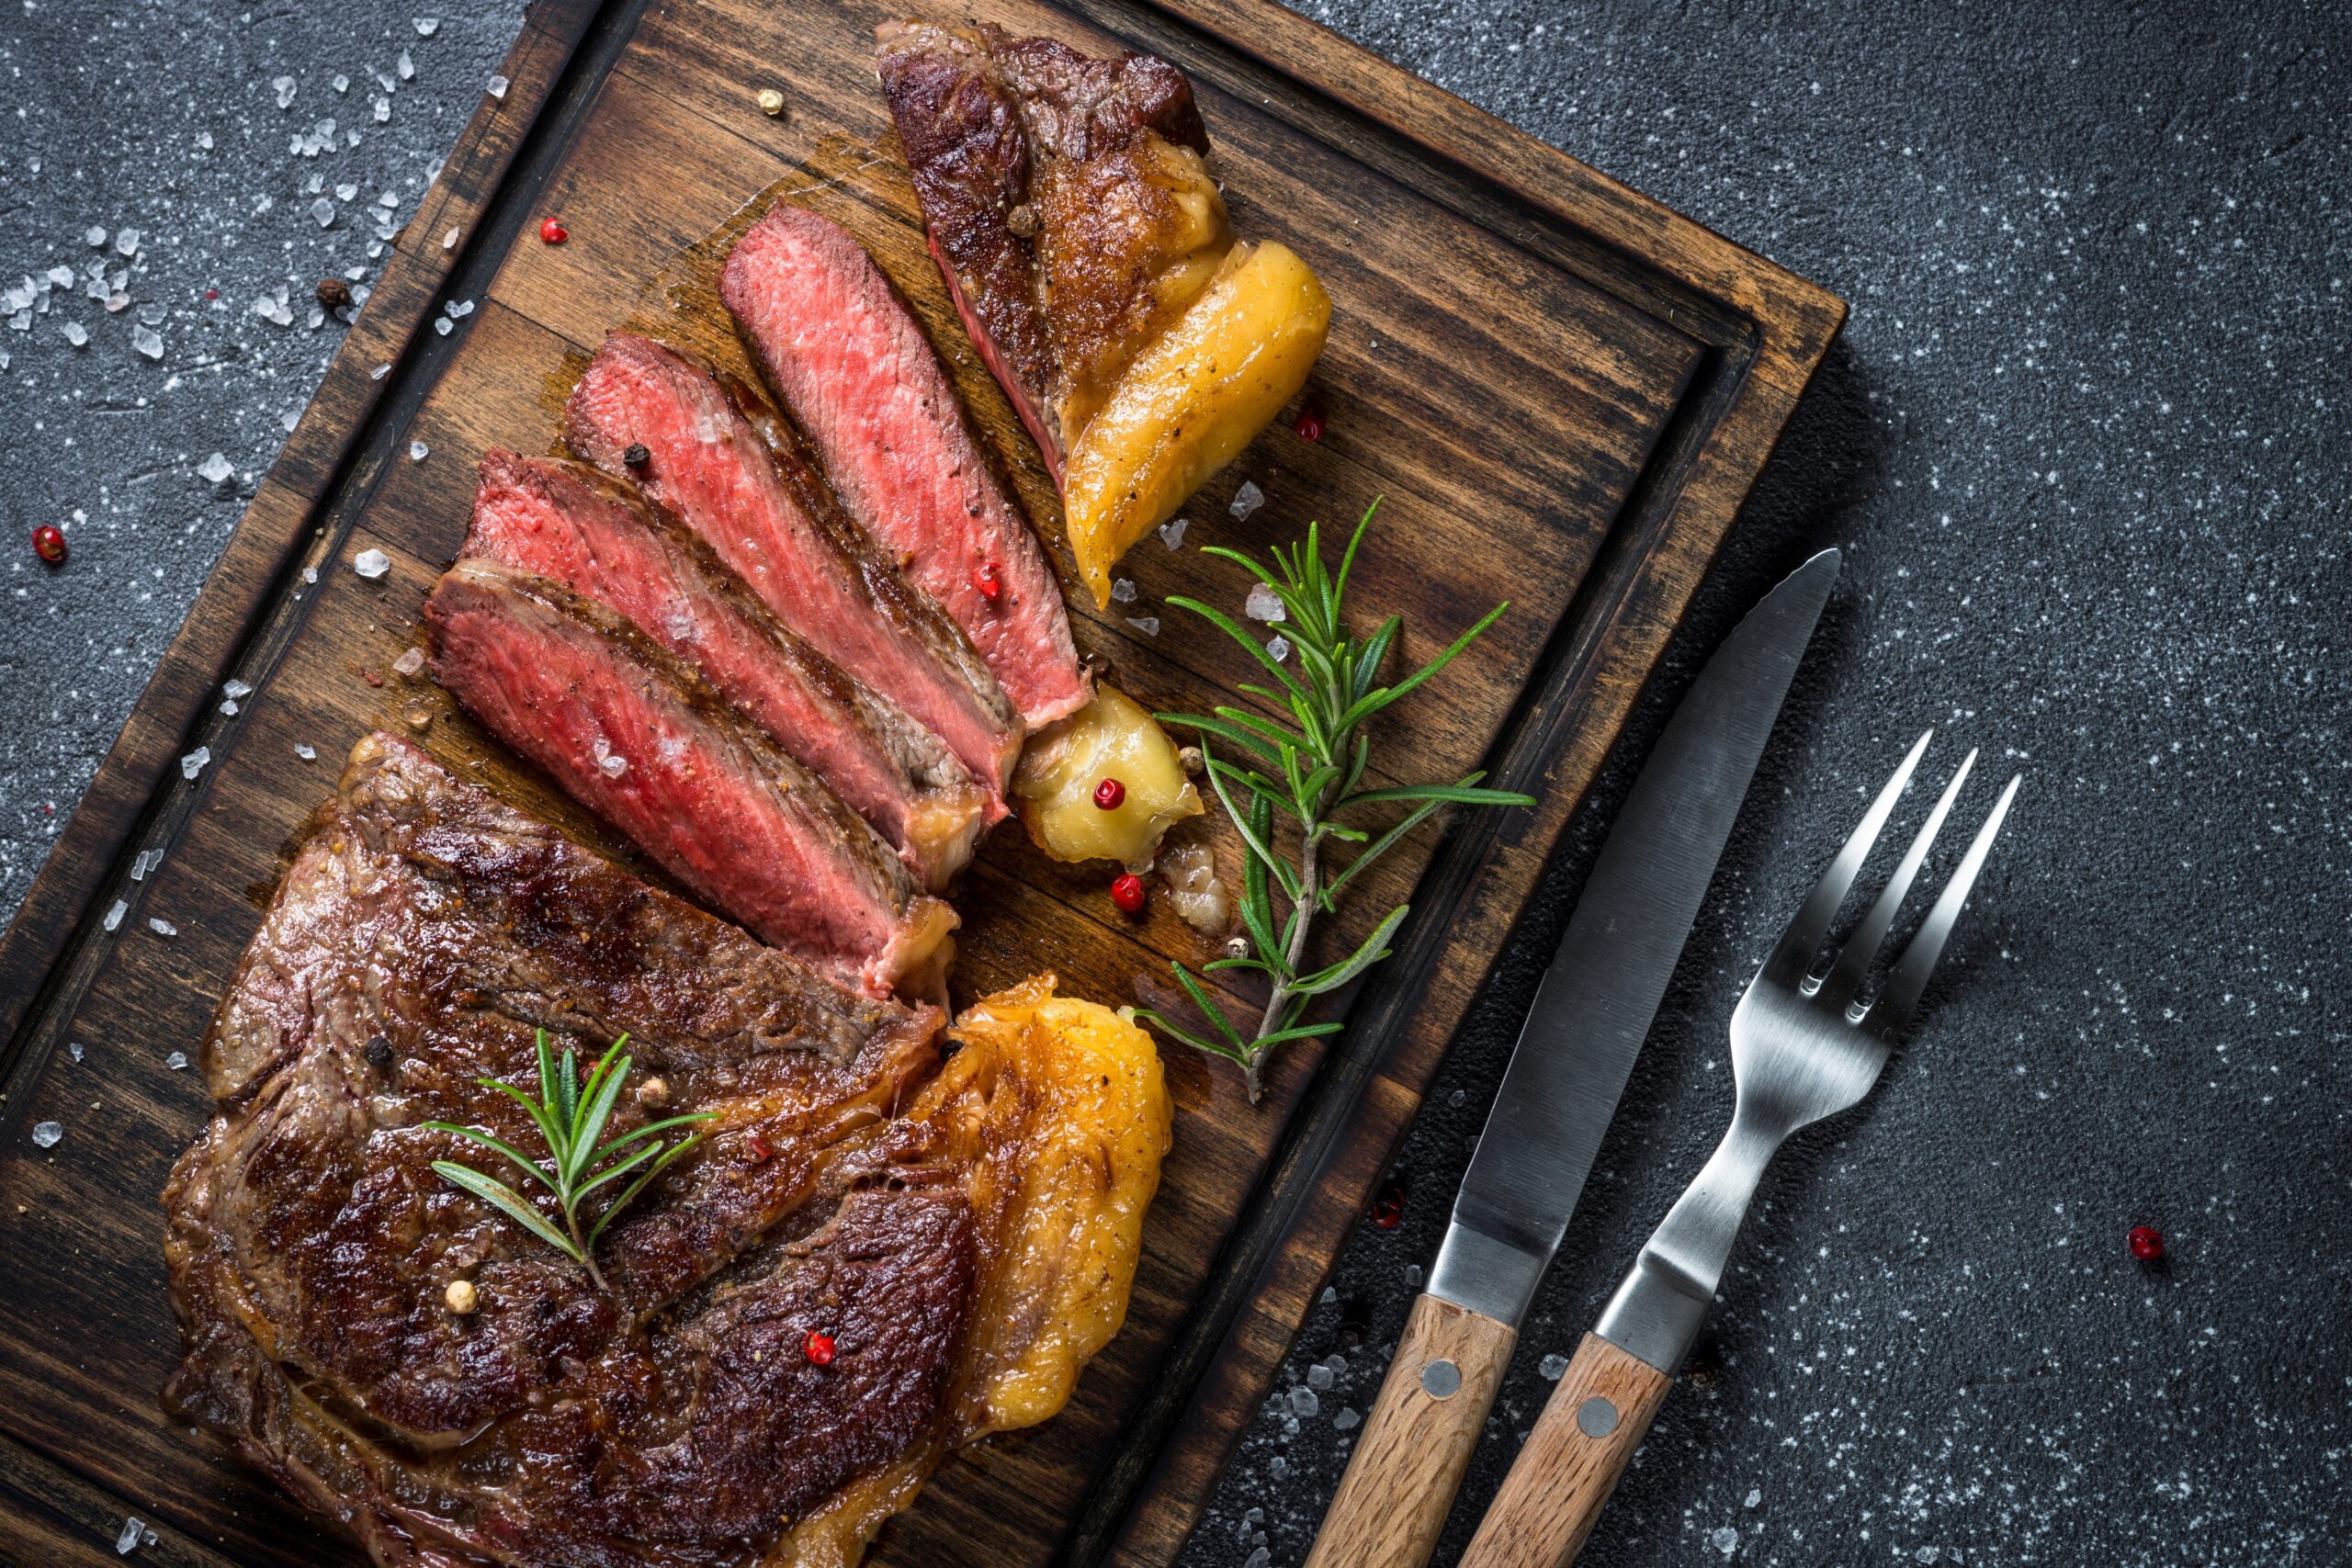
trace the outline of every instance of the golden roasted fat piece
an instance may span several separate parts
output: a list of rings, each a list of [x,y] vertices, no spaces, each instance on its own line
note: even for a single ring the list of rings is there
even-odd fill
[[[1182,768],[1178,749],[1149,712],[1125,693],[1099,681],[1090,704],[1033,737],[1018,766],[1012,787],[1013,803],[1033,840],[1053,858],[1069,863],[1105,858],[1139,872],[1149,865],[1169,827],[1205,810],[1200,795]],[[1095,795],[1107,779],[1119,784],[1118,805],[1105,808]]]
[[[1086,1363],[1122,1326],[1140,1252],[1142,1225],[1172,1140],[1172,1110],[1156,1045],[1141,1028],[1097,1003],[1055,996],[1056,977],[1047,972],[984,999],[966,1010],[949,1034],[960,1046],[904,1113],[940,1140],[930,1159],[962,1170],[967,1197],[985,1235],[986,1257],[960,1393],[944,1430],[887,1468],[865,1477],[786,1532],[763,1568],[854,1568],[884,1521],[913,1502],[924,1479],[949,1450],[989,1434],[1035,1426],[1062,1409]]]

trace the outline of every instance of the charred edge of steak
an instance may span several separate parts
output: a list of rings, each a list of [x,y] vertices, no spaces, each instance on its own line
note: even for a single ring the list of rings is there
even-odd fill
[[[988,795],[936,736],[784,626],[697,535],[636,491],[588,465],[492,451],[482,458],[473,517],[464,553],[550,578],[629,618],[639,631],[697,668],[772,739],[831,784],[842,800],[890,840],[930,890],[938,891],[967,863],[986,818]]]
[[[566,405],[566,437],[575,451],[616,478],[634,479],[737,568],[775,613],[934,731],[990,793],[989,820],[1004,816],[1003,792],[1018,753],[1022,729],[1009,700],[963,634],[937,605],[912,587],[826,491],[796,432],[761,392],[647,337],[616,332],[594,355]],[[742,558],[744,521],[712,512],[674,492],[662,472],[668,464],[704,462],[759,466],[740,474],[754,490],[773,479],[777,505],[791,512],[774,520],[778,531],[807,536],[777,542],[797,558],[775,563],[776,572],[813,575],[825,599],[804,604],[769,583]],[[629,444],[645,444],[655,455],[649,472],[633,473],[622,459]],[[829,624],[834,600],[859,626]],[[661,406],[646,408],[639,393],[648,388]]]
[[[875,261],[844,228],[811,211],[787,204],[770,209],[731,248],[720,280],[722,299],[801,432],[816,448],[845,509],[963,630],[1031,728],[1039,728],[1084,705],[1089,684],[1076,657],[1060,591],[1042,547],[976,439],[956,394],[922,330]]]
[[[920,995],[936,985],[954,914],[918,892],[898,857],[816,777],[742,721],[704,678],[610,611],[548,581],[480,560],[462,560],[438,583],[425,608],[436,648],[436,676],[479,718],[686,883],[772,942],[798,952],[875,996],[902,985]]]

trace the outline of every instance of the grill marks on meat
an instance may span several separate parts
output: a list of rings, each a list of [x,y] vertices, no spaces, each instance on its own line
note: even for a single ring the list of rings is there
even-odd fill
[[[187,1354],[164,1395],[170,1415],[207,1428],[364,1543],[380,1568],[749,1568],[776,1562],[855,1563],[865,1541],[956,1444],[1049,1416],[1122,1312],[1170,1115],[1156,1055],[1034,1026],[1054,1006],[1048,977],[974,1009],[956,1057],[941,1063],[936,1010],[862,998],[459,783],[401,739],[363,739],[238,967],[201,1055],[216,1112],[166,1187],[166,1265]],[[485,1075],[532,1086],[537,1028],[588,1056],[627,1031],[638,1072],[670,1086],[659,1112],[625,1099],[607,1132],[619,1136],[660,1113],[710,1112],[706,1138],[614,1223],[602,1246],[614,1292],[430,1170],[435,1157],[491,1168],[484,1150],[421,1123],[453,1120],[537,1148],[519,1107],[475,1081]],[[478,1310],[451,1314],[443,1292],[458,1278],[476,1284]],[[834,1340],[831,1365],[807,1360],[811,1330]]]
[[[907,156],[931,242],[968,332],[1061,479],[1064,457],[1139,350],[1166,329],[1204,289],[1233,239],[1224,207],[1204,161],[1210,143],[1188,81],[1172,64],[1147,55],[1091,59],[1051,39],[1013,37],[991,25],[956,27],[896,19],[877,28],[877,69]]]
[[[566,406],[566,434],[574,448],[610,474],[634,479],[654,502],[677,515],[738,574],[783,623],[933,731],[989,792],[989,820],[1004,815],[1002,793],[1022,739],[1019,720],[999,683],[944,612],[910,585],[824,490],[779,415],[752,389],[723,383],[706,369],[647,338],[615,333],[592,359]],[[650,461],[634,473],[624,458],[632,444],[645,446]]]
[[[554,583],[486,560],[463,559],[437,584],[425,608],[435,648],[435,677],[492,731],[558,780],[569,793],[628,835],[686,885],[771,942],[801,953],[872,995],[935,990],[952,950],[953,910],[920,892],[898,857],[820,782],[733,713],[708,682],[612,612]]]
[[[926,339],[877,266],[847,231],[814,212],[787,205],[774,209],[741,236],[724,264],[720,294],[801,430],[808,434],[844,507],[962,628],[1030,728],[1040,728],[1084,705],[1089,685],[1077,660],[1059,590],[1043,550],[984,459],[942,367]]]
[[[864,999],[461,784],[403,741],[364,739],[236,973],[202,1055],[218,1111],[167,1187],[167,1265],[188,1352],[164,1395],[172,1414],[210,1428],[311,1505],[345,1520],[386,1568],[452,1568],[458,1564],[748,1564],[780,1528],[862,1473],[923,1449],[948,1412],[985,1248],[964,1187],[950,1170],[892,1164],[907,1131],[891,1118],[937,1062],[935,1010]],[[529,1083],[535,1027],[560,1032],[585,1055],[628,1030],[639,1075],[664,1077],[676,1109],[716,1112],[707,1143],[665,1176],[607,1234],[616,1294],[430,1170],[438,1156],[480,1163],[481,1151],[417,1123],[455,1119],[531,1146],[519,1108],[473,1083],[485,1074]],[[444,1310],[443,1288],[457,1277],[476,1282],[481,1308],[466,1317]],[[835,1366],[812,1367],[798,1348],[812,1327],[835,1337]],[[651,1115],[625,1100],[610,1131],[619,1134]],[[771,1154],[746,1156],[754,1130]]]
[[[623,615],[642,633],[695,666],[747,717],[825,782],[899,850],[910,868],[935,893],[968,861],[987,810],[988,795],[936,737],[781,625],[697,537],[620,485],[584,466],[492,452],[484,457],[465,553],[548,578]]]

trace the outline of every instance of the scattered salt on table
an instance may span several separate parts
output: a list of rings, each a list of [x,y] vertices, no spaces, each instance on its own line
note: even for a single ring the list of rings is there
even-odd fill
[[[424,666],[425,656],[423,648],[412,647],[400,655],[390,665],[393,670],[403,676],[415,675]]]
[[[216,451],[201,463],[197,470],[200,477],[211,483],[218,484],[229,479],[235,469],[223,454]]]
[[[62,333],[71,344],[78,348],[85,345],[90,338],[87,331],[80,322],[69,320],[62,324]]]
[[[1158,637],[1160,629],[1160,619],[1157,616],[1142,616],[1138,617],[1127,617],[1127,623],[1150,637]]]
[[[175,937],[177,933],[175,926],[163,919],[151,917],[148,923],[153,932],[160,937],[168,938]]]
[[[460,231],[459,228],[453,227],[445,233],[441,243],[444,249],[454,249],[458,241]]]
[[[1268,584],[1261,581],[1252,585],[1245,601],[1245,613],[1250,618],[1267,623],[1278,623],[1286,620],[1286,610],[1278,593]]]
[[[1159,526],[1158,532],[1166,548],[1171,551],[1180,548],[1189,524],[1186,518],[1180,516]]]
[[[1715,1529],[1711,1537],[1711,1541],[1716,1549],[1728,1558],[1737,1551],[1740,1542],[1740,1536],[1737,1529],[1728,1527]]]
[[[1302,1386],[1293,1388],[1290,1392],[1290,1401],[1293,1413],[1303,1418],[1313,1417],[1319,1412],[1319,1398],[1312,1389]]]
[[[432,38],[441,26],[439,17],[414,17],[413,25],[418,35],[422,38]]]
[[[131,344],[136,352],[152,360],[160,360],[164,351],[164,344],[162,336],[147,325],[135,325],[130,335]],[[113,308],[109,300],[109,309]]]
[[[164,1060],[164,1065],[171,1070],[184,1070],[188,1065],[188,1059],[183,1052],[175,1050],[169,1054]]]
[[[429,454],[429,448],[425,443],[420,440],[412,440],[409,448],[409,454],[413,461],[423,461]]]
[[[231,699],[240,700],[251,694],[254,689],[248,683],[241,679],[232,677],[223,686],[223,695]]]
[[[95,248],[103,249],[107,243],[107,231],[103,227],[93,226],[85,231],[85,242]]]
[[[83,1062],[85,1058],[85,1047],[78,1042],[69,1042],[69,1053],[73,1060],[77,1063]]]
[[[312,204],[310,209],[312,217],[322,228],[332,226],[334,217],[334,208],[331,202],[322,197]]]
[[[1333,1416],[1332,1424],[1335,1429],[1343,1432],[1351,1430],[1360,1424],[1361,1418],[1357,1412],[1351,1408],[1343,1408]]]
[[[1265,497],[1260,487],[1253,481],[1245,480],[1237,491],[1227,510],[1238,519],[1246,519],[1263,504]]]
[[[488,79],[487,89],[490,96],[495,99],[503,101],[511,86],[510,78],[502,74],[493,74]]]
[[[117,1538],[115,1549],[119,1555],[128,1555],[141,1543],[144,1526],[139,1517],[133,1516],[127,1518]]]
[[[290,107],[297,94],[298,85],[295,78],[289,75],[281,75],[274,79],[272,85],[275,92],[277,107],[282,110]]]
[[[315,761],[317,752],[313,747],[306,743],[297,743],[294,748],[297,757],[306,761]]]
[[[212,758],[208,747],[200,745],[192,751],[180,757],[180,769],[185,779],[195,780]]]
[[[1551,1353],[1544,1357],[1539,1365],[1539,1375],[1548,1382],[1557,1382],[1565,1373],[1569,1364],[1567,1358],[1556,1353]]]
[[[104,929],[110,932],[118,930],[128,908],[126,900],[118,899],[112,904],[103,921]]]
[[[53,1148],[62,1139],[63,1133],[62,1123],[52,1121],[37,1123],[32,1131],[31,1137],[34,1144],[40,1148]]]
[[[1280,636],[1275,636],[1270,639],[1266,645],[1266,650],[1270,657],[1278,662],[1285,660],[1293,647],[1287,639]]]
[[[1132,580],[1124,577],[1114,580],[1111,592],[1112,600],[1118,603],[1133,603],[1137,595],[1137,589]]]
[[[403,81],[413,80],[417,71],[409,51],[403,50],[396,62],[396,69],[399,78]]]
[[[363,578],[372,580],[385,576],[390,567],[389,558],[382,550],[372,547],[360,552],[353,560],[353,570]]]
[[[164,858],[164,852],[160,849],[152,848],[141,852],[135,859],[130,874],[133,882],[141,882]]]

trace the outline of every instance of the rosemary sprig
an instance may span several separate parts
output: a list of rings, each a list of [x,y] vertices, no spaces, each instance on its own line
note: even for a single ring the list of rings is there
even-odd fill
[[[536,1159],[486,1131],[443,1121],[424,1122],[428,1129],[452,1134],[496,1151],[554,1195],[565,1224],[559,1231],[520,1190],[453,1160],[435,1160],[432,1167],[446,1180],[495,1207],[536,1235],[584,1266],[599,1290],[609,1289],[593,1257],[597,1241],[607,1225],[657,1175],[702,1139],[699,1131],[665,1148],[659,1137],[669,1130],[710,1120],[712,1112],[684,1114],[653,1122],[607,1143],[599,1143],[634,1060],[619,1055],[629,1036],[616,1039],[582,1085],[574,1051],[567,1044],[558,1065],[544,1029],[537,1032],[539,1092],[537,1098],[501,1079],[481,1078],[478,1084],[504,1093],[524,1107],[548,1144],[548,1158]],[[635,1171],[637,1176],[583,1230],[582,1203],[592,1193]],[[642,1145],[618,1159],[631,1144]]]
[[[1189,597],[1172,597],[1167,602],[1204,618],[1241,644],[1278,683],[1240,688],[1288,710],[1290,725],[1235,706],[1217,706],[1210,716],[1159,713],[1159,720],[1196,731],[1210,784],[1248,849],[1240,908],[1248,951],[1206,964],[1204,970],[1243,969],[1266,976],[1271,992],[1255,1034],[1247,1036],[1234,1026],[1203,984],[1181,963],[1170,964],[1177,979],[1218,1034],[1205,1039],[1146,1009],[1136,1014],[1178,1041],[1239,1064],[1252,1103],[1261,1097],[1266,1054],[1279,1043],[1337,1032],[1339,1021],[1302,1022],[1313,999],[1345,986],[1392,952],[1387,945],[1410,907],[1391,909],[1351,955],[1320,969],[1302,971],[1315,917],[1336,911],[1341,890],[1390,849],[1446,805],[1534,806],[1529,795],[1477,787],[1484,774],[1474,772],[1454,783],[1360,790],[1371,752],[1365,723],[1445,667],[1509,608],[1505,601],[1419,670],[1391,685],[1378,684],[1381,666],[1401,633],[1402,617],[1392,615],[1367,638],[1351,637],[1342,615],[1348,576],[1378,502],[1361,520],[1334,574],[1320,556],[1319,525],[1311,524],[1304,544],[1273,547],[1272,570],[1239,551],[1214,546],[1204,550],[1247,569],[1277,596],[1285,613],[1281,631],[1297,656],[1294,671],[1227,614]],[[1360,808],[1402,802],[1413,808],[1376,837],[1339,818]],[[1288,818],[1299,838],[1295,863],[1279,853],[1278,818]],[[1362,845],[1342,865],[1329,860],[1337,844]],[[1212,740],[1228,748],[1232,761],[1212,753]]]

